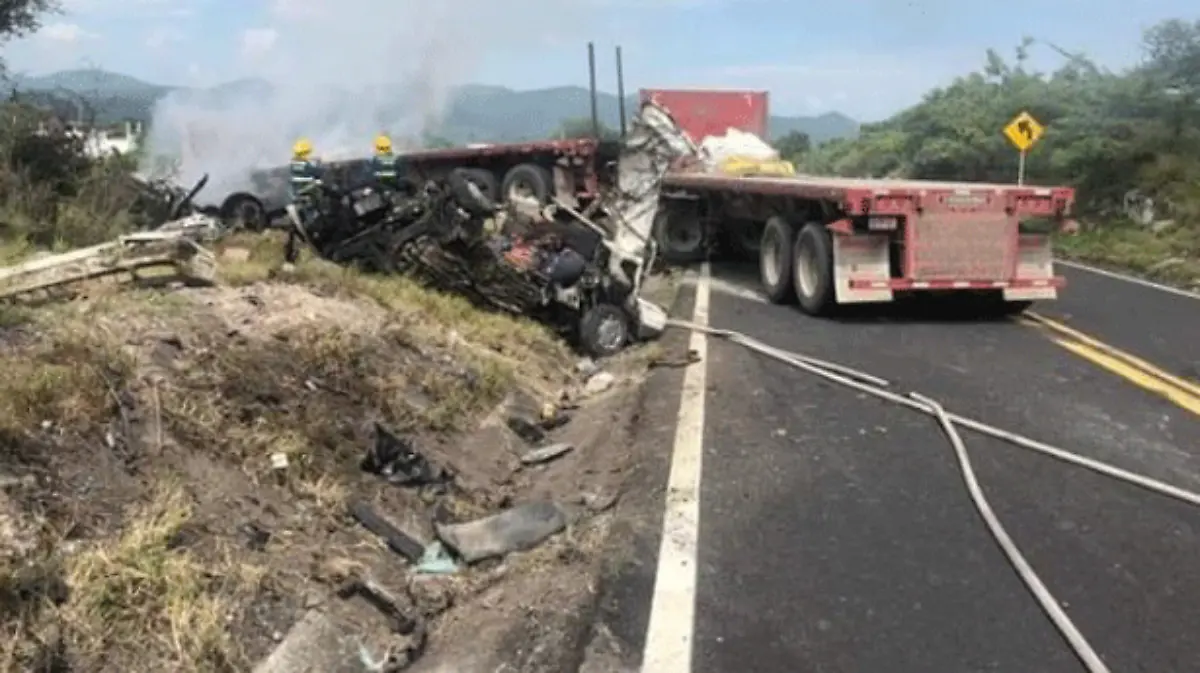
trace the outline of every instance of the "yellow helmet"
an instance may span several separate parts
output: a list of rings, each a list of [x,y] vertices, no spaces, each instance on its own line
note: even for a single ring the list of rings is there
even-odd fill
[[[381,134],[374,139],[374,148],[377,153],[390,153],[393,148],[391,139],[386,135]]]
[[[307,139],[302,138],[302,139],[297,140],[293,146],[293,155],[300,157],[306,157],[313,152],[313,147],[311,142]]]

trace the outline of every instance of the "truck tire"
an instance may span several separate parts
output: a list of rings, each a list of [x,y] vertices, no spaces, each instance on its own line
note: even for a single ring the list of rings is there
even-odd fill
[[[630,340],[630,320],[625,310],[616,305],[600,303],[587,310],[582,317],[579,324],[579,341],[581,349],[588,355],[598,359],[612,356],[620,352]]]
[[[220,218],[231,228],[239,228],[254,232],[259,232],[265,230],[269,224],[266,210],[259,199],[249,194],[239,193],[227,197],[220,209]]]
[[[515,166],[507,172],[501,184],[501,192],[505,201],[511,203],[516,198],[522,198],[535,199],[541,206],[549,203],[550,199],[554,194],[553,176],[550,170],[535,164],[526,163]]]
[[[802,310],[809,315],[822,316],[830,314],[837,303],[833,281],[833,247],[829,231],[821,223],[811,222],[802,227],[795,240],[793,259],[793,269],[794,287],[798,302]]]
[[[451,195],[462,208],[472,215],[479,217],[486,217],[492,215],[497,209],[495,202],[490,199],[479,184],[472,179],[471,170],[459,168],[451,171],[448,176],[447,181]]]
[[[660,206],[653,225],[653,235],[658,247],[660,257],[669,264],[689,264],[702,261],[706,258],[706,250],[704,226],[699,217],[686,211],[674,210]]]
[[[774,304],[788,304],[797,301],[792,269],[795,240],[795,233],[791,224],[781,217],[775,216],[768,219],[763,231],[762,240],[759,247],[760,280],[768,299]]]
[[[464,168],[463,171],[468,179],[475,184],[484,195],[490,200],[495,203],[499,203],[500,188],[498,179],[492,171],[486,169],[474,168]]]

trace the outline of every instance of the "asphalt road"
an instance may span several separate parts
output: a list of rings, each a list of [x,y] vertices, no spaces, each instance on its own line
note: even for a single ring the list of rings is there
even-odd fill
[[[699,509],[692,669],[697,673],[755,672],[940,673],[1053,673],[1085,670],[1013,571],[972,506],[949,444],[932,418],[826,382],[718,339],[709,339]],[[1022,323],[960,320],[941,306],[855,313],[841,321],[809,319],[795,310],[753,300],[754,279],[719,269],[711,286],[709,324],[739,330],[773,345],[838,362],[887,378],[900,392],[917,391],[939,400],[951,411],[1200,492],[1200,417],[1056,343],[1051,334]],[[1200,509],[973,433],[963,432],[982,486],[1002,523],[1072,620],[1113,672],[1191,673],[1200,667]],[[1184,377],[1200,374],[1200,301],[1068,268],[1070,286],[1061,300],[1038,311]]]

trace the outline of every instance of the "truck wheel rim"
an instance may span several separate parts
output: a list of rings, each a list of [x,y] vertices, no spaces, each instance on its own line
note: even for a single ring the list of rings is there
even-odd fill
[[[537,202],[537,198],[534,190],[530,184],[521,180],[516,180],[509,188],[507,198],[510,202],[514,202],[518,200]]]
[[[814,296],[818,282],[817,273],[816,254],[810,245],[802,245],[797,256],[795,273],[800,287],[800,292],[806,297]]]
[[[778,284],[782,265],[782,252],[777,235],[772,231],[767,233],[761,244],[760,258],[762,271],[766,285],[773,287]]]
[[[597,329],[597,342],[603,350],[607,351],[614,350],[620,347],[624,339],[624,327],[621,320],[614,316],[608,316],[603,319]]]
[[[667,242],[671,250],[678,252],[689,253],[698,250],[702,243],[699,223],[695,221],[679,220],[673,222],[668,220],[666,229],[667,237]]]

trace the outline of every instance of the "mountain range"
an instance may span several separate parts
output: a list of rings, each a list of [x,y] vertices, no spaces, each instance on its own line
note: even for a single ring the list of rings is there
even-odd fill
[[[568,86],[522,91],[497,86],[465,85],[452,92],[446,114],[432,134],[455,144],[474,142],[512,142],[550,137],[559,130],[564,120],[590,117],[589,91],[584,87]],[[71,70],[41,76],[13,78],[9,84],[17,93],[59,106],[67,105],[66,114],[79,113],[79,102],[84,102],[97,123],[110,123],[128,119],[148,122],[156,102],[171,93],[193,96],[209,105],[219,105],[220,101],[250,95],[269,96],[273,88],[267,81],[253,79],[243,79],[204,89],[151,84],[130,76],[101,70]],[[834,112],[815,116],[771,116],[769,123],[773,139],[794,131],[806,133],[814,144],[837,138],[857,135],[859,124],[847,116]],[[619,97],[601,91],[597,97],[597,107],[601,122],[612,129],[619,125]],[[626,105],[628,111],[636,110],[636,96],[629,96]]]

